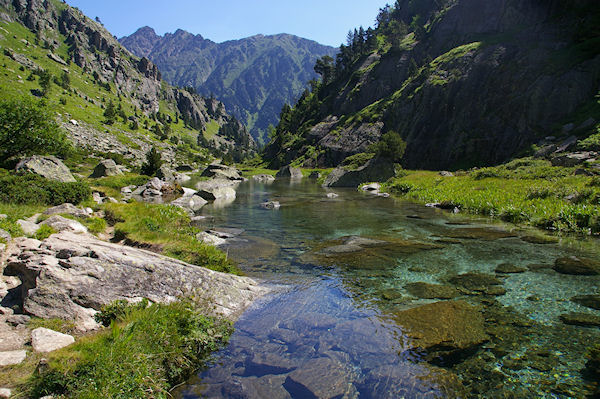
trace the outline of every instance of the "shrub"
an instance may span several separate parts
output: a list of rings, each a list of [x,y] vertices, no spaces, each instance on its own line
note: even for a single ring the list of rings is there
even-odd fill
[[[398,163],[402,158],[406,149],[406,144],[402,138],[401,138],[400,134],[394,131],[389,131],[381,136],[380,141],[371,146],[370,150],[374,152],[379,156],[385,157],[390,159]]]
[[[39,176],[29,174],[22,176],[8,176],[0,177],[0,202],[19,204],[30,204],[59,205],[67,202],[77,204],[89,198],[92,193],[88,185],[82,182],[64,183],[45,179]]]
[[[109,326],[114,321],[121,321],[134,310],[147,308],[149,303],[145,297],[142,301],[136,304],[131,304],[125,300],[118,300],[108,305],[103,306],[99,312],[94,315],[94,319],[105,326]]]
[[[481,180],[486,178],[490,178],[499,177],[501,176],[495,168],[481,168],[483,169],[479,169],[472,172],[471,175],[474,180]]]
[[[47,238],[51,235],[55,233],[57,231],[50,226],[43,224],[42,224],[38,230],[34,235],[34,238],[41,241]]]
[[[4,163],[11,158],[37,154],[42,155],[56,155],[66,157],[72,148],[66,136],[60,129],[54,118],[53,114],[47,107],[44,102],[36,102],[27,98],[4,101],[0,101],[0,163]]]
[[[395,192],[393,193],[406,194],[408,193],[415,188],[413,185],[409,183],[399,182],[400,183],[393,184],[391,187],[391,191]]]
[[[342,163],[347,169],[352,170],[357,169],[365,164],[372,159],[376,154],[367,152],[365,153],[360,153],[347,157]]]

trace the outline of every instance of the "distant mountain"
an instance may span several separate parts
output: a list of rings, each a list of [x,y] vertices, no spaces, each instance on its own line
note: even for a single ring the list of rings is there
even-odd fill
[[[268,36],[258,35],[239,40],[217,43],[182,30],[160,36],[150,27],[143,27],[130,36],[124,37],[119,40],[126,48],[139,57],[147,57],[159,67],[165,80],[174,85],[182,87],[193,87],[201,94],[207,96],[213,95],[225,104],[227,111],[232,113],[245,123],[253,136],[257,138],[265,138],[269,124],[277,125],[282,105],[295,102],[306,87],[308,81],[317,77],[313,69],[317,59],[325,55],[333,56],[337,50],[310,40],[287,34]]]

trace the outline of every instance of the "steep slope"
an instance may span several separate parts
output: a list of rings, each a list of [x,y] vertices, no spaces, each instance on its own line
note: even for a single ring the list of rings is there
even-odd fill
[[[264,154],[275,167],[295,160],[306,165],[334,166],[348,156],[365,151],[387,131],[397,131],[408,144],[402,165],[411,168],[448,169],[499,163],[527,150],[546,136],[564,136],[568,133],[584,137],[593,132],[600,118],[600,106],[594,97],[600,92],[600,9],[594,0],[565,1],[469,0],[420,1],[398,0],[394,6],[381,10],[375,29],[356,31],[335,61],[321,60],[319,66],[324,81],[310,93],[306,92],[294,109],[284,109],[276,135]]]
[[[182,162],[196,157],[205,158],[209,156],[209,145],[219,156],[222,151],[236,147],[243,148],[237,153],[254,151],[254,143],[241,124],[225,112],[223,104],[213,99],[203,98],[191,92],[172,87],[163,81],[158,68],[146,58],[137,58],[130,53],[100,24],[89,19],[79,11],[57,0],[0,0],[0,62],[3,66],[0,82],[2,99],[32,95],[45,98],[49,106],[56,111],[77,147],[92,153],[118,152],[131,159],[132,164],[139,164],[150,147],[154,144],[167,153],[165,157],[175,163],[177,157]],[[221,127],[236,124],[237,128],[228,138],[214,139]]]
[[[130,36],[121,38],[120,42],[134,54],[151,59],[159,68],[168,82],[183,87],[195,87],[202,95],[213,95],[223,101],[227,109],[245,123],[254,137],[265,138],[269,124],[277,125],[279,112],[284,103],[292,103],[297,99],[309,80],[316,77],[313,68],[316,59],[325,55],[334,55],[335,49],[309,40],[286,34],[270,36],[259,35],[240,40],[215,43],[198,35],[193,35],[182,30],[159,36],[150,27],[143,27]]]

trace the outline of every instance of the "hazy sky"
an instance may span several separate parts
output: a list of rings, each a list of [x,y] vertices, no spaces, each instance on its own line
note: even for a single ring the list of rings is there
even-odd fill
[[[246,37],[258,34],[290,33],[336,47],[345,41],[347,31],[361,25],[365,27],[372,26],[379,9],[391,0],[218,0],[66,0],[71,5],[77,7],[91,18],[99,17],[109,31],[118,37],[130,34],[145,25],[153,27],[160,36],[166,32],[173,32],[179,28],[218,42]]]

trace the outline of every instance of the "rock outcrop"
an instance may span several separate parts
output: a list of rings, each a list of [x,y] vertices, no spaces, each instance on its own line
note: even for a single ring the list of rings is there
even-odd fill
[[[38,175],[50,180],[53,180],[61,182],[75,182],[76,180],[64,163],[57,158],[52,156],[33,156],[24,159],[19,162],[15,168],[16,172],[21,174],[30,173]]]
[[[52,352],[70,345],[76,341],[73,336],[54,331],[46,328],[37,328],[31,331],[31,343],[34,351],[44,353]]]
[[[154,302],[169,302],[188,295],[197,295],[214,303],[216,310],[224,315],[233,317],[240,314],[252,301],[267,291],[256,280],[216,272],[140,249],[104,242],[86,234],[75,234],[68,231],[51,236],[43,242],[23,238],[15,240],[15,247],[8,258],[5,274],[18,277],[22,283],[19,289],[22,308],[24,313],[43,318],[59,318],[74,321],[80,330],[89,330],[98,327],[93,315],[103,306],[117,300],[137,300],[142,297]]]
[[[301,179],[303,176],[301,169],[292,167],[290,165],[282,167],[278,172],[277,171],[276,178],[278,178]]]
[[[395,170],[393,162],[383,158],[376,157],[367,162],[365,165],[353,170],[348,170],[344,167],[339,167],[333,170],[326,179],[323,186],[328,187],[358,187],[360,184],[373,181],[382,182],[386,181],[395,175]]]

